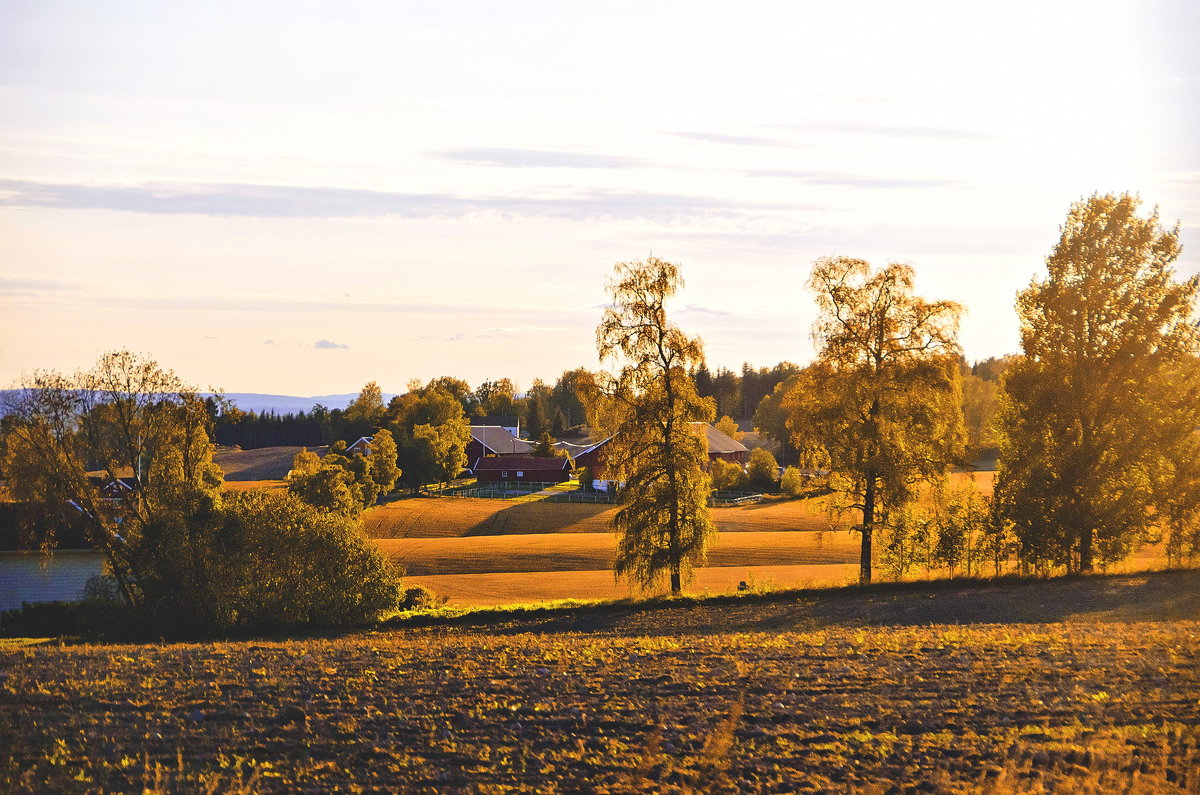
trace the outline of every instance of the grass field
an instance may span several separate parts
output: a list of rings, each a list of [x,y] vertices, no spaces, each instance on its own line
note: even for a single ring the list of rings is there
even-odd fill
[[[566,533],[608,533],[615,506],[600,504],[530,502],[482,499],[415,498],[399,500],[367,511],[363,518],[368,535],[375,538],[408,538]],[[772,500],[752,505],[711,509],[713,518],[721,533],[766,531],[815,531],[849,527],[853,520],[845,516],[831,516],[825,499]],[[993,472],[957,473],[950,478],[953,487],[972,485],[983,494],[991,494]]]
[[[889,792],[1076,792],[1185,793],[1200,790],[1200,571],[1131,577],[1093,577],[1058,581],[919,584],[863,591],[545,611],[327,638],[143,645],[0,644],[0,790],[11,792],[147,791],[666,792]]]

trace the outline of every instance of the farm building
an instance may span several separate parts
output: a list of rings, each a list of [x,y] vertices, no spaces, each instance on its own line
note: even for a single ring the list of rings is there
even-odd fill
[[[501,456],[528,455],[533,449],[531,444],[514,436],[507,428],[498,426],[471,425],[470,430],[472,439],[466,448],[467,461],[474,461],[492,456]]]
[[[520,424],[519,417],[507,415],[487,415],[485,416],[474,416],[469,418],[470,425],[475,426],[496,426],[504,428],[510,432],[513,436],[520,437]]]
[[[567,481],[570,477],[571,467],[569,459],[556,457],[536,457],[524,455],[512,455],[508,456],[479,458],[475,463],[473,470],[479,482],[514,482],[559,483]]]
[[[346,448],[345,454],[348,456],[355,455],[368,456],[371,452],[372,438],[364,436],[360,438]]]
[[[744,467],[748,459],[749,451],[747,447],[707,423],[693,422],[691,426],[693,431],[704,439],[708,453],[709,464],[718,459],[730,461]],[[607,490],[612,475],[606,471],[605,447],[613,436],[603,440],[586,445],[580,445],[562,442],[555,444],[557,448],[569,452],[576,467],[588,466],[593,472],[593,487],[602,490]]]

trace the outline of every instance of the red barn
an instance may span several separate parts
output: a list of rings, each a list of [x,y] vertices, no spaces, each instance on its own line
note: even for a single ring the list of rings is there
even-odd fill
[[[479,482],[532,482],[559,483],[567,481],[570,477],[570,463],[568,459],[555,457],[537,457],[521,455],[507,455],[509,456],[479,458],[476,462],[473,470]]]

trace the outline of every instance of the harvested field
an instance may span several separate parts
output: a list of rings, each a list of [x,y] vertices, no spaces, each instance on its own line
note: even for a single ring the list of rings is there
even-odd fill
[[[609,600],[630,597],[628,584],[614,581],[612,569],[592,571],[571,571],[503,573],[447,574],[405,577],[405,586],[420,585],[448,598],[449,607],[475,607],[562,600]],[[840,586],[857,582],[859,570],[858,564],[786,565],[705,567],[696,570],[694,583],[684,589],[687,594],[715,594],[735,592],[741,581],[760,589]]]
[[[616,545],[615,537],[608,533],[575,533],[532,537],[527,535],[456,538],[378,539],[376,543],[387,557],[402,565],[410,575],[565,571],[611,569]],[[761,532],[732,533],[721,537],[709,548],[708,563],[714,566],[741,566],[852,563],[858,560],[859,539],[856,535],[842,531],[821,533],[783,533]]]
[[[297,446],[283,446],[259,448],[249,450],[231,449],[219,450],[214,454],[213,461],[224,471],[226,481],[249,481],[282,480],[291,469],[295,455],[304,448]],[[311,450],[321,448],[306,448]]]
[[[483,499],[417,498],[400,500],[367,511],[363,517],[368,535],[374,538],[436,538],[440,537],[572,533],[609,533],[615,506],[603,504],[528,502]],[[779,500],[752,505],[711,509],[720,532],[773,531],[810,531],[849,526],[847,522],[830,518],[822,500]]]
[[[0,787],[12,792],[259,790],[283,792],[369,789],[423,792],[747,792],[884,792],[890,784],[943,792],[1195,792],[1200,786],[1200,575],[1193,571],[1146,576],[972,586],[929,585],[760,600],[546,612],[485,623],[403,629],[327,639],[170,644],[0,646]]]
[[[374,538],[435,538],[439,537],[571,533],[608,533],[615,506],[603,504],[533,502],[464,498],[408,498],[368,510],[363,516],[368,535]],[[758,504],[711,509],[719,532],[796,531],[817,531],[848,527],[853,523],[849,517],[830,516],[826,499],[817,498],[803,500],[771,499]],[[957,489],[971,484],[983,494],[990,494],[994,472],[956,473],[951,476],[951,485]]]

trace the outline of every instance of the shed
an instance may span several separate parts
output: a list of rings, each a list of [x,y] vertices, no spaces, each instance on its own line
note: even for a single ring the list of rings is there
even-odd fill
[[[479,482],[531,482],[560,483],[569,480],[571,469],[569,460],[565,458],[524,456],[485,457],[477,460],[473,470]]]

